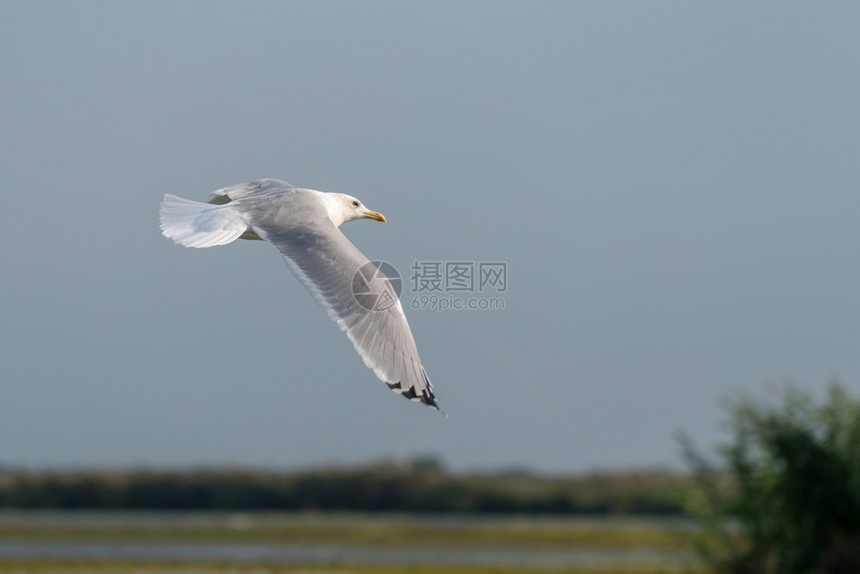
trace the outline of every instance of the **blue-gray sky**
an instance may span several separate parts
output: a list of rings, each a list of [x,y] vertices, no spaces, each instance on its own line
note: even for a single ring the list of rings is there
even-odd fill
[[[6,2],[0,4],[0,153],[4,187],[0,221],[0,462],[21,465],[261,465],[290,468],[435,454],[457,469],[526,466],[546,471],[678,464],[673,432],[684,429],[706,444],[719,436],[719,398],[743,390],[762,394],[769,383],[793,382],[819,390],[834,376],[860,391],[860,7],[852,2],[770,4],[662,2],[527,3],[271,2],[94,3]],[[164,192],[202,200],[215,188],[263,177],[283,178],[298,186],[353,194],[388,217],[388,223],[350,222],[343,230],[370,258],[391,261],[407,278],[404,302],[423,360],[449,418],[387,392],[291,274],[272,245],[245,241],[206,250],[183,249],[160,235],[156,213]],[[411,311],[409,267],[416,261],[507,262],[508,280],[504,311]]]

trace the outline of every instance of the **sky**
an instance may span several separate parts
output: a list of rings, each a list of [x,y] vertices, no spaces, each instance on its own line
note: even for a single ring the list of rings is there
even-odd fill
[[[685,431],[705,447],[724,436],[722,401],[743,392],[769,399],[779,386],[797,385],[819,394],[834,378],[860,393],[860,6],[854,2],[756,4],[669,2],[5,2],[0,3],[0,158],[3,182],[0,229],[0,464],[29,467],[235,465],[290,469],[434,456],[461,471],[524,468],[553,473],[681,464],[675,433]],[[341,229],[371,259],[390,262],[403,276],[403,306],[445,416],[387,391],[291,273],[273,246],[252,240],[209,249],[182,248],[159,234],[158,207],[165,192],[201,201],[217,188],[270,176],[301,187],[350,193],[389,220],[348,222]],[[425,272],[503,263],[506,283],[428,285]],[[439,309],[469,300],[493,309]]]

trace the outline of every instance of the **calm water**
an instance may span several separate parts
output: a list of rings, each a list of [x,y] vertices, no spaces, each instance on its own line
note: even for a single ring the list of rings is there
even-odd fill
[[[414,564],[429,564],[561,566],[578,566],[590,564],[652,564],[684,562],[687,553],[643,548],[636,549],[500,547],[449,548],[434,546],[400,547],[264,542],[177,542],[142,540],[56,540],[15,538],[14,526],[79,527],[156,527],[160,525],[222,526],[239,531],[263,525],[273,526],[300,525],[304,527],[383,523],[407,519],[409,524],[442,529],[463,529],[499,523],[499,517],[449,516],[408,518],[385,516],[322,515],[318,516],[281,514],[267,515],[184,513],[104,513],[0,512],[0,523],[12,535],[0,540],[0,561],[27,559],[79,560],[204,561],[236,563],[268,562]],[[550,523],[572,528],[620,528],[652,525],[658,520],[661,525],[673,528],[683,528],[683,522],[658,519],[589,519],[526,518],[517,520],[531,524]]]

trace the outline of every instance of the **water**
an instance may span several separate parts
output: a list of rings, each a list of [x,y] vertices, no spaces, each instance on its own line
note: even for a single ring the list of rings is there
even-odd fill
[[[374,525],[391,527],[399,523],[438,529],[464,529],[507,524],[592,529],[632,528],[660,525],[672,528],[683,527],[683,523],[653,519],[589,519],[468,517],[458,516],[413,517],[376,515],[232,514],[186,513],[123,513],[1,512],[0,525],[6,534],[0,541],[0,561],[41,559],[62,560],[177,561],[202,561],[238,564],[265,563],[330,563],[445,565],[507,565],[557,567],[608,564],[660,564],[686,562],[689,557],[685,552],[636,547],[628,548],[504,546],[445,547],[437,545],[374,545],[282,542],[228,541],[224,542],[152,540],[135,540],[132,534],[121,539],[103,540],[79,535],[88,528],[142,528],[177,527],[188,528],[222,526],[225,532],[246,532],[251,529],[292,525],[310,529]],[[34,535],[38,528],[68,528],[75,535],[64,540],[55,535]],[[29,534],[15,536],[16,527]]]
[[[225,544],[151,543],[37,542],[0,542],[0,560],[47,559],[62,560],[195,561],[242,563],[277,562],[325,563],[347,562],[369,564],[480,565],[510,565],[558,567],[597,564],[659,564],[683,558],[679,554],[640,549],[622,551],[616,550],[582,549],[569,550],[520,548],[451,549],[429,548],[391,548],[287,544],[271,545],[232,543]]]

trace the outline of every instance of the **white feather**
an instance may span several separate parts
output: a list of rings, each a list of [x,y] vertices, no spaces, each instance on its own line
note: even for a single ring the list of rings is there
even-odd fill
[[[187,247],[201,248],[227,244],[237,239],[247,230],[248,226],[242,213],[229,204],[215,205],[188,200],[174,195],[166,194],[161,205],[160,218],[162,233],[175,242]]]

